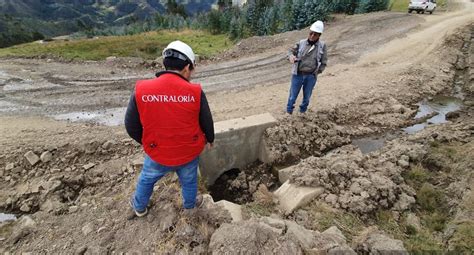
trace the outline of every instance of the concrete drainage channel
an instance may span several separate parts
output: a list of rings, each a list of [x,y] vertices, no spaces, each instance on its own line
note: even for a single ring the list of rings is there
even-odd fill
[[[206,199],[223,207],[229,211],[234,221],[238,221],[242,219],[241,205],[251,200],[251,193],[256,191],[258,185],[263,177],[267,176],[268,182],[264,182],[266,186],[277,186],[277,178],[272,176],[270,170],[261,163],[261,159],[265,158],[262,142],[263,135],[266,129],[277,124],[276,119],[268,113],[265,114],[257,115],[215,123],[215,145],[211,150],[207,149],[201,154],[199,167],[201,176],[204,180],[210,192],[210,195],[206,195]],[[246,177],[241,183],[238,178],[249,171],[262,174],[258,177],[259,181],[254,183],[246,181]]]
[[[238,221],[242,219],[241,205],[252,201],[252,194],[262,184],[272,192],[279,201],[280,208],[288,214],[298,207],[310,201],[323,192],[322,188],[299,187],[291,184],[286,179],[281,187],[278,178],[273,173],[272,167],[264,163],[268,158],[263,140],[263,135],[266,129],[277,124],[276,118],[267,113],[243,118],[219,122],[215,124],[216,134],[215,147],[210,150],[206,150],[201,154],[200,167],[200,173],[208,186],[211,193],[204,198],[221,206],[228,210],[232,216],[234,221]]]

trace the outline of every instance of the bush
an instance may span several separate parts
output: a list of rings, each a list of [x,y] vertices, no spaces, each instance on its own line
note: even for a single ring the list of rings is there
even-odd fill
[[[360,1],[358,0],[336,0],[332,2],[331,10],[332,12],[339,13],[354,14],[357,8]]]
[[[356,13],[364,13],[377,11],[386,10],[388,6],[389,2],[389,0],[361,0],[356,10]]]
[[[444,207],[446,203],[444,196],[445,195],[441,192],[436,190],[434,186],[428,183],[424,183],[423,185],[417,193],[417,201],[419,205],[420,205],[422,209],[430,212],[434,212],[434,211]]]

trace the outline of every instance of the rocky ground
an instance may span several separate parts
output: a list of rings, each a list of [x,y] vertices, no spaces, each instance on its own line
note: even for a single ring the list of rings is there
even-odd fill
[[[0,165],[0,212],[16,214],[20,220],[0,223],[0,252],[65,253],[85,254],[134,252],[143,253],[269,253],[290,254],[317,253],[344,254],[367,253],[433,251],[473,252],[473,187],[474,79],[472,67],[474,60],[472,3],[462,0],[458,9],[430,16],[381,13],[338,18],[329,25],[325,38],[330,46],[330,66],[319,79],[310,111],[304,115],[285,116],[283,111],[287,94],[289,65],[281,57],[294,39],[306,36],[306,31],[297,31],[275,36],[245,40],[218,59],[208,60],[196,78],[205,85],[216,121],[269,111],[278,119],[278,125],[266,131],[265,142],[272,162],[268,164],[257,163],[218,180],[222,185],[209,188],[211,194],[221,190],[222,196],[243,205],[243,221],[233,222],[230,214],[206,198],[203,206],[190,215],[183,212],[176,176],[169,176],[157,185],[148,216],[142,219],[129,219],[128,201],[141,165],[142,152],[139,146],[126,136],[122,126],[106,126],[91,122],[52,121],[51,116],[66,113],[103,111],[110,115],[117,113],[106,111],[125,106],[134,79],[151,75],[138,64],[132,67],[115,63],[67,63],[42,60],[0,59],[1,108]],[[323,194],[307,205],[290,214],[281,211],[271,192],[279,186],[275,173],[286,166],[293,166],[290,183],[324,188]],[[414,134],[404,133],[402,128],[426,121],[430,116],[415,120],[419,102],[438,95],[457,96],[463,105],[460,110],[448,114],[446,123],[431,125]],[[384,146],[365,155],[353,142],[357,137],[384,137]],[[206,187],[200,185],[201,193],[207,193]],[[270,44],[275,47],[258,48]]]

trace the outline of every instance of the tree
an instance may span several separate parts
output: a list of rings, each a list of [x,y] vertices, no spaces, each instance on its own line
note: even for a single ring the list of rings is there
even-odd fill
[[[293,10],[293,19],[294,25],[292,26],[296,29],[300,29],[306,26],[308,22],[307,14],[307,10],[305,8],[305,0],[295,0],[294,5],[295,3]]]
[[[211,10],[208,17],[209,17],[208,26],[209,31],[213,34],[217,34],[221,33],[221,12],[217,10]]]
[[[242,32],[240,24],[241,22],[239,17],[233,17],[230,24],[229,37],[233,40],[239,39],[242,38]]]
[[[246,16],[246,23],[248,26],[252,34],[255,34],[258,28],[259,16],[258,17],[256,6],[254,2],[250,2],[247,6],[246,13],[245,18]]]
[[[280,10],[281,24],[282,30],[280,31],[289,31],[294,29],[293,7],[293,0],[285,0]]]
[[[350,14],[350,15],[354,14],[360,0],[334,0],[331,5],[330,11],[338,13],[343,13]]]
[[[279,10],[278,6],[273,6],[275,7],[270,8],[268,15],[270,16],[268,18],[269,20],[268,24],[269,28],[269,34],[275,34],[280,32],[281,31],[280,26],[280,21]]]
[[[167,0],[166,6],[168,14],[175,15],[179,15],[185,18],[188,16],[185,10],[185,9],[184,5],[180,4],[177,3],[176,0]]]
[[[389,1],[387,0],[361,0],[359,5],[355,12],[358,13],[362,13],[378,11],[385,10],[387,9]]]
[[[39,32],[38,31],[34,31],[32,34],[32,38],[34,41],[41,40],[45,39],[45,36]]]

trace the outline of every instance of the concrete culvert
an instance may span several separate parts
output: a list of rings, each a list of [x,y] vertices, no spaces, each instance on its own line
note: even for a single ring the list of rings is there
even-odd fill
[[[266,186],[268,190],[272,191],[278,188],[279,184],[277,176],[274,176],[272,172],[271,166],[257,161],[249,165],[242,170],[235,168],[227,171],[218,178],[213,185],[211,185],[208,189],[215,202],[222,200],[226,200],[234,203],[241,204],[249,203],[254,201],[254,194],[260,185]]]
[[[229,188],[230,183],[238,177],[241,171],[239,169],[235,168],[229,170],[225,172],[220,176],[218,178],[215,182],[214,185],[210,186],[208,190],[209,190],[210,194],[215,202],[222,200],[227,200],[233,202],[235,202],[237,197],[239,194],[232,192]]]

